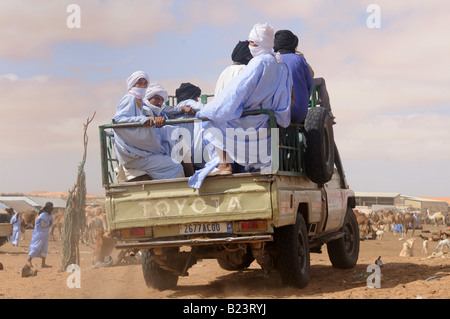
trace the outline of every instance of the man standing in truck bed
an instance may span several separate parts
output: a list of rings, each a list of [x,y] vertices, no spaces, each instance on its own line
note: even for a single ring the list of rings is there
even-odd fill
[[[237,129],[242,129],[247,132],[254,129],[257,136],[259,129],[269,129],[269,115],[263,114],[241,118],[243,112],[265,109],[274,111],[277,122],[281,127],[287,127],[290,123],[291,112],[290,107],[291,103],[292,81],[290,70],[282,60],[280,54],[275,54],[271,51],[274,44],[274,30],[272,26],[267,24],[256,24],[249,34],[249,48],[254,58],[249,62],[246,68],[223,89],[210,103],[206,104],[202,110],[195,115],[199,118],[209,118],[211,122],[204,122],[204,129],[207,130],[212,128],[220,130],[222,138],[206,133],[204,137],[206,143],[213,145],[217,154],[206,164],[204,169],[196,172],[189,180],[189,185],[194,188],[200,188],[205,177],[209,175],[224,175],[231,174],[232,170],[231,165],[226,160],[227,154],[235,162],[245,167],[246,171],[270,169],[271,163],[264,162],[258,157],[257,161],[252,161],[236,152],[236,148],[230,149],[229,137],[234,140],[234,136],[226,137],[226,128]],[[254,143],[245,142],[245,138],[240,142],[245,143],[246,154],[258,154],[258,149],[249,149]],[[268,130],[267,143],[270,149],[270,130]]]

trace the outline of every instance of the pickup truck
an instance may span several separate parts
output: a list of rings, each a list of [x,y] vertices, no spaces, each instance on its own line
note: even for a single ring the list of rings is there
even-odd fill
[[[329,109],[321,107],[315,87],[305,125],[292,124],[287,128],[279,128],[271,111],[260,110],[270,116],[271,127],[277,129],[278,134],[272,134],[271,141],[273,170],[269,173],[237,173],[232,175],[207,177],[199,190],[189,187],[187,178],[125,182],[118,182],[116,173],[118,162],[114,155],[112,130],[120,129],[141,124],[108,124],[99,126],[102,169],[102,181],[106,196],[105,206],[108,230],[118,240],[117,249],[139,250],[141,254],[143,277],[148,287],[163,290],[175,288],[180,276],[188,276],[188,269],[203,259],[216,259],[221,268],[231,271],[242,270],[257,262],[265,275],[278,270],[283,284],[299,288],[305,287],[310,282],[310,253],[321,253],[322,246],[326,244],[329,257],[334,268],[354,268],[359,255],[359,235],[357,222],[352,209],[355,205],[355,194],[348,186],[333,134],[334,117]],[[176,120],[168,120],[165,124],[176,124]]]
[[[0,247],[8,241],[8,237],[12,235],[12,226],[9,221],[9,216],[5,213],[1,213],[0,211]]]

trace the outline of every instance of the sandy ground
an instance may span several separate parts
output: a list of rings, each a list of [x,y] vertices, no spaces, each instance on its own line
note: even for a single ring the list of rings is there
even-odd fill
[[[34,267],[38,272],[36,277],[21,278],[21,269],[26,263],[31,230],[27,230],[26,239],[14,248],[10,242],[0,247],[0,261],[5,269],[0,270],[0,299],[100,299],[229,299],[370,299],[450,299],[450,254],[445,247],[443,256],[435,258],[427,258],[435,248],[437,242],[430,242],[429,255],[421,252],[422,240],[416,236],[422,231],[417,229],[415,236],[416,240],[413,257],[398,257],[404,241],[391,233],[385,234],[383,240],[367,240],[361,242],[361,251],[357,266],[350,270],[341,270],[332,268],[327,255],[325,246],[322,254],[311,254],[311,283],[303,290],[281,286],[279,275],[274,272],[267,278],[262,278],[259,266],[254,262],[249,269],[241,272],[229,272],[221,269],[215,260],[204,260],[199,262],[189,270],[190,276],[180,278],[176,289],[161,292],[145,287],[140,264],[127,264],[106,268],[92,269],[93,249],[86,245],[80,244],[81,269],[77,274],[80,288],[68,288],[75,283],[75,273],[59,272],[61,261],[61,241],[50,241],[47,263],[53,266],[42,270],[39,259],[34,259]],[[368,288],[367,279],[373,272],[367,273],[368,265],[373,264],[379,255],[384,265],[381,269],[381,288]],[[438,228],[425,225],[425,229],[435,233]],[[67,279],[72,279],[68,286]]]

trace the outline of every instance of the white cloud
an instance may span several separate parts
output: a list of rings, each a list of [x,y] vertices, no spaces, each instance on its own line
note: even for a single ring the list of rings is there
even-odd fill
[[[26,1],[4,0],[0,2],[0,38],[9,40],[0,42],[0,57],[20,61],[52,58],[53,45],[71,41],[105,45],[111,49],[121,46],[139,47],[139,43],[150,43],[155,35],[169,30],[183,34],[207,28],[221,32],[220,39],[199,39],[198,46],[214,45],[214,41],[222,41],[230,26],[246,35],[255,22],[272,22],[276,29],[290,29],[300,35],[302,50],[318,75],[326,78],[337,123],[335,132],[342,157],[353,160],[401,163],[429,163],[450,159],[448,144],[450,121],[449,112],[441,112],[450,102],[448,62],[450,43],[448,39],[450,3],[435,0],[425,2],[417,0],[406,2],[380,0],[382,29],[368,29],[365,23],[367,3],[354,0],[344,1],[312,1],[286,0],[282,3],[266,0],[229,1],[209,0],[178,1],[146,0],[81,0],[76,2],[81,8],[81,30],[69,29],[66,24],[68,0],[51,1],[41,0]],[[3,165],[46,151],[61,161],[63,152],[72,162],[81,159],[82,137],[82,125],[95,109],[97,114],[91,129],[90,147],[97,151],[97,126],[109,122],[123,93],[124,80],[88,84],[80,77],[90,66],[74,64],[75,79],[63,79],[44,74],[37,74],[28,78],[20,78],[15,73],[0,75],[0,112],[5,120],[0,129],[1,136],[9,136],[0,141],[0,148],[8,150],[0,155]],[[200,70],[191,77],[166,80],[161,82],[172,95],[181,82],[189,81],[201,87],[204,93],[213,92],[215,83],[203,81],[205,70]],[[234,44],[241,36],[230,34],[227,41]],[[116,77],[114,66],[106,70]],[[98,163],[95,152],[91,161]],[[177,64],[173,60],[159,62]],[[202,54],[208,55],[208,50],[202,50]]]
[[[445,116],[435,113],[429,113],[427,114],[413,114],[406,116],[376,116],[370,119],[366,119],[359,121],[354,121],[348,126],[340,125],[336,125],[335,130],[342,154],[347,158],[362,160],[388,160],[393,162],[416,163],[430,163],[434,161],[442,161],[450,159],[450,149],[448,146],[448,138],[450,135],[450,115]]]
[[[19,60],[45,58],[51,56],[52,45],[66,41],[79,41],[117,46],[130,45],[144,41],[151,41],[154,34],[160,31],[170,29],[176,25],[173,14],[168,11],[174,1],[162,0],[136,0],[132,1],[114,0],[103,1],[99,0],[80,0],[76,2],[81,10],[81,29],[71,29],[67,27],[67,18],[71,15],[65,10],[72,1],[62,0],[58,1],[32,0],[19,1],[11,0],[2,0],[0,4],[0,38],[9,40],[0,42],[0,56],[8,59]]]
[[[20,80],[16,75],[9,75],[0,77],[0,110],[3,119],[6,119],[0,128],[0,135],[9,137],[0,140],[0,148],[9,151],[0,153],[0,158],[7,158],[12,159],[16,156],[31,155],[36,152],[49,151],[56,149],[63,151],[70,151],[74,145],[79,145],[82,132],[82,123],[96,111],[96,123],[109,123],[114,113],[117,102],[124,93],[120,83],[113,81],[92,85],[79,80],[61,79],[45,76],[37,76]]]

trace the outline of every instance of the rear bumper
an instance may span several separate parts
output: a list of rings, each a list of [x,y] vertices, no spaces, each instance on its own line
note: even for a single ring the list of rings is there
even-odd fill
[[[144,249],[159,248],[172,247],[191,246],[214,245],[226,244],[241,243],[252,243],[273,241],[273,235],[259,235],[257,236],[229,237],[221,238],[216,238],[208,239],[204,238],[196,239],[181,240],[167,241],[144,242],[136,243],[122,243],[116,245],[116,249]]]

